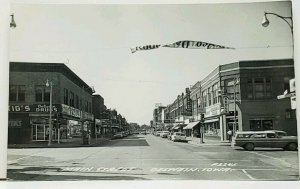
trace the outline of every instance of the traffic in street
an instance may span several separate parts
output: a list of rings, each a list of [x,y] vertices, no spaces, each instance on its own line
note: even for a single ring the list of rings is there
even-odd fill
[[[298,151],[285,151],[281,149],[272,148],[256,149],[253,151],[246,151],[242,148],[233,148],[229,145],[219,145],[206,143],[205,145],[188,143],[189,142],[174,142],[171,140],[150,134],[135,134],[122,138],[109,140],[95,147],[66,148],[37,148],[15,149],[8,149],[8,180],[51,180],[62,181],[77,180],[297,180],[299,176]]]

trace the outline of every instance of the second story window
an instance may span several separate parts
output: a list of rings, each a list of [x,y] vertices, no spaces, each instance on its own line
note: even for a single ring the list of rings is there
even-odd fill
[[[20,102],[24,102],[25,100],[25,86],[23,85],[11,85],[9,88],[9,101]]]
[[[78,95],[76,95],[75,100],[75,108],[79,108],[79,99]]]
[[[207,90],[206,90],[202,92],[202,105],[203,109],[205,107],[207,107]]]
[[[64,103],[65,105],[69,105],[69,94],[68,89],[64,88]]]
[[[219,103],[218,102],[218,83],[217,83],[213,85],[213,104]]]
[[[39,85],[35,86],[35,101],[38,102],[49,102],[50,100],[50,91],[49,87],[47,87],[42,85]]]
[[[260,99],[271,98],[272,96],[272,83],[271,78],[249,78],[247,81],[247,98],[250,99]]]
[[[69,105],[72,107],[74,107],[75,103],[74,102],[75,98],[74,100],[74,93],[70,91],[70,100],[69,98],[70,102]]]

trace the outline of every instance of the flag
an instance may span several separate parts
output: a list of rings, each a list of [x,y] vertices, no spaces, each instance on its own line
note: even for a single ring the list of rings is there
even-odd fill
[[[234,49],[234,48],[222,46],[223,45],[218,45],[210,43],[199,41],[193,41],[185,40],[183,41],[178,41],[174,43],[166,45],[163,45],[163,47],[176,48],[180,48],[197,49]]]
[[[146,45],[144,46],[140,46],[133,48],[131,48],[131,52],[134,53],[137,51],[144,50],[150,50],[159,48],[161,45]]]

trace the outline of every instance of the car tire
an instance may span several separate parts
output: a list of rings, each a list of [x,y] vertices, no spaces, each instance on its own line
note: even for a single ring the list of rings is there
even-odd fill
[[[290,150],[288,151],[293,151],[297,150],[298,146],[296,143],[289,143],[286,147],[285,149]]]
[[[244,145],[244,149],[248,151],[253,151],[255,147],[253,143],[248,143]]]

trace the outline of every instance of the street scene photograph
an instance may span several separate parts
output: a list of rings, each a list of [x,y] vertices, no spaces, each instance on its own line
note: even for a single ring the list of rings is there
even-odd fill
[[[293,13],[291,1],[261,2],[248,3],[182,4],[40,4],[14,3],[10,5],[9,30],[9,88],[7,166],[7,181],[42,181],[155,180],[272,181],[299,181],[298,131],[297,127]]]

